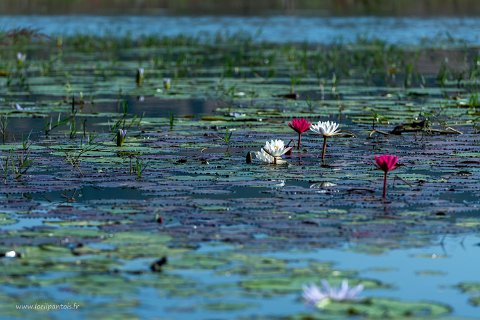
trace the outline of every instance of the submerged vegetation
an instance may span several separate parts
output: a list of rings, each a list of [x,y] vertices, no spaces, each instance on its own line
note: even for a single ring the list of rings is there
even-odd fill
[[[434,295],[425,300],[384,298],[397,285],[351,267],[344,270],[315,253],[321,248],[348,249],[355,252],[381,254],[395,249],[428,246],[446,234],[472,234],[480,231],[479,210],[480,147],[478,138],[480,73],[478,49],[457,41],[404,48],[369,39],[331,45],[262,43],[245,34],[171,38],[74,36],[54,39],[35,30],[21,29],[0,34],[1,132],[0,152],[2,210],[0,214],[0,288],[0,299],[6,303],[0,310],[1,317],[16,317],[15,304],[39,303],[31,288],[39,288],[43,301],[61,303],[63,297],[86,307],[78,311],[86,319],[111,313],[112,317],[131,317],[139,306],[156,307],[161,299],[163,311],[178,317],[204,318],[207,311],[218,317],[245,318],[251,317],[305,319],[357,316],[367,318],[431,318],[460,313]],[[306,308],[300,300],[302,287],[322,279],[333,286],[306,287],[304,294],[312,304],[322,303],[320,311]],[[373,163],[377,154],[396,154],[375,159],[384,174],[383,194]],[[388,200],[386,196],[387,173],[395,168],[399,156],[403,168],[390,174]],[[462,294],[466,304],[478,305],[477,299]],[[282,302],[288,309],[262,308]],[[313,253],[307,258],[294,258],[297,252]],[[346,281],[337,289],[343,278],[356,286],[350,289]],[[353,299],[362,289],[362,299]]]

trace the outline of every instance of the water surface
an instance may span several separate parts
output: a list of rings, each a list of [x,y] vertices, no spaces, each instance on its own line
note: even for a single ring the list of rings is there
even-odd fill
[[[227,34],[242,32],[256,40],[280,43],[297,42],[330,43],[355,41],[359,38],[375,38],[393,44],[419,44],[425,39],[431,39],[438,36],[448,39],[453,36],[457,39],[462,39],[473,44],[480,44],[480,17],[460,18],[453,17],[437,18],[374,17],[367,16],[361,17],[310,17],[288,16],[256,17],[199,16],[87,16],[0,16],[0,27],[4,29],[18,28],[27,26],[38,29],[48,35],[70,35],[79,34],[123,36],[127,35],[138,36],[142,35],[159,36],[204,36],[218,33]]]

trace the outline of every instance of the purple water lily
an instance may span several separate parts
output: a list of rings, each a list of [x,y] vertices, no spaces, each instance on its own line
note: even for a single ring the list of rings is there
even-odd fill
[[[321,307],[325,303],[329,301],[345,301],[357,299],[357,295],[363,291],[364,287],[362,284],[358,285],[354,287],[349,287],[347,280],[343,280],[340,287],[331,287],[327,280],[321,280],[322,287],[320,288],[314,284],[307,285],[303,287],[303,297],[307,303],[314,306]]]

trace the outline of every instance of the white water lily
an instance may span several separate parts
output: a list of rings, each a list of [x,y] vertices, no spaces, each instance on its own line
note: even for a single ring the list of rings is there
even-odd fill
[[[324,122],[320,121],[316,124],[312,124],[310,128],[310,130],[325,137],[329,137],[337,135],[341,134],[340,133],[339,126],[340,125],[332,121],[333,122],[329,121]]]
[[[283,155],[291,149],[291,147],[285,147],[284,140],[272,140],[266,142],[265,146],[260,150],[262,151],[255,152],[256,158],[264,162],[271,164],[282,164],[286,162],[280,158]]]
[[[280,157],[291,149],[291,147],[286,148],[283,140],[272,140],[269,142],[267,141],[263,149],[269,154],[273,157]]]
[[[264,149],[260,149],[262,150],[260,151],[255,152],[256,159],[260,160],[261,161],[266,163],[273,164],[274,162],[274,157],[273,157],[267,153],[266,153]]]
[[[324,160],[326,151],[327,143],[327,138],[330,137],[335,136],[340,134],[339,126],[340,125],[334,122],[328,121],[324,122],[320,121],[316,124],[312,124],[309,129],[314,132],[323,136],[324,142],[323,140],[322,157],[322,161]]]
[[[361,284],[354,287],[349,287],[347,280],[343,280],[340,287],[336,288],[329,285],[328,281],[323,280],[321,282],[322,284],[321,288],[313,284],[304,286],[303,289],[303,298],[310,304],[316,306],[320,308],[324,307],[330,301],[344,301],[353,300],[357,298],[358,294],[362,292],[365,287]]]

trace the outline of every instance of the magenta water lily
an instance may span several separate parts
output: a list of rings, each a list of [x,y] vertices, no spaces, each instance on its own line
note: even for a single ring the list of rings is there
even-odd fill
[[[303,118],[296,118],[289,122],[288,124],[290,128],[291,128],[298,133],[298,140],[297,149],[300,150],[301,144],[301,134],[309,130],[311,123],[305,119]]]
[[[384,172],[383,191],[383,196],[384,200],[386,198],[387,190],[387,176],[388,172],[396,169],[397,168],[398,156],[394,155],[376,155],[375,158],[375,165]]]

